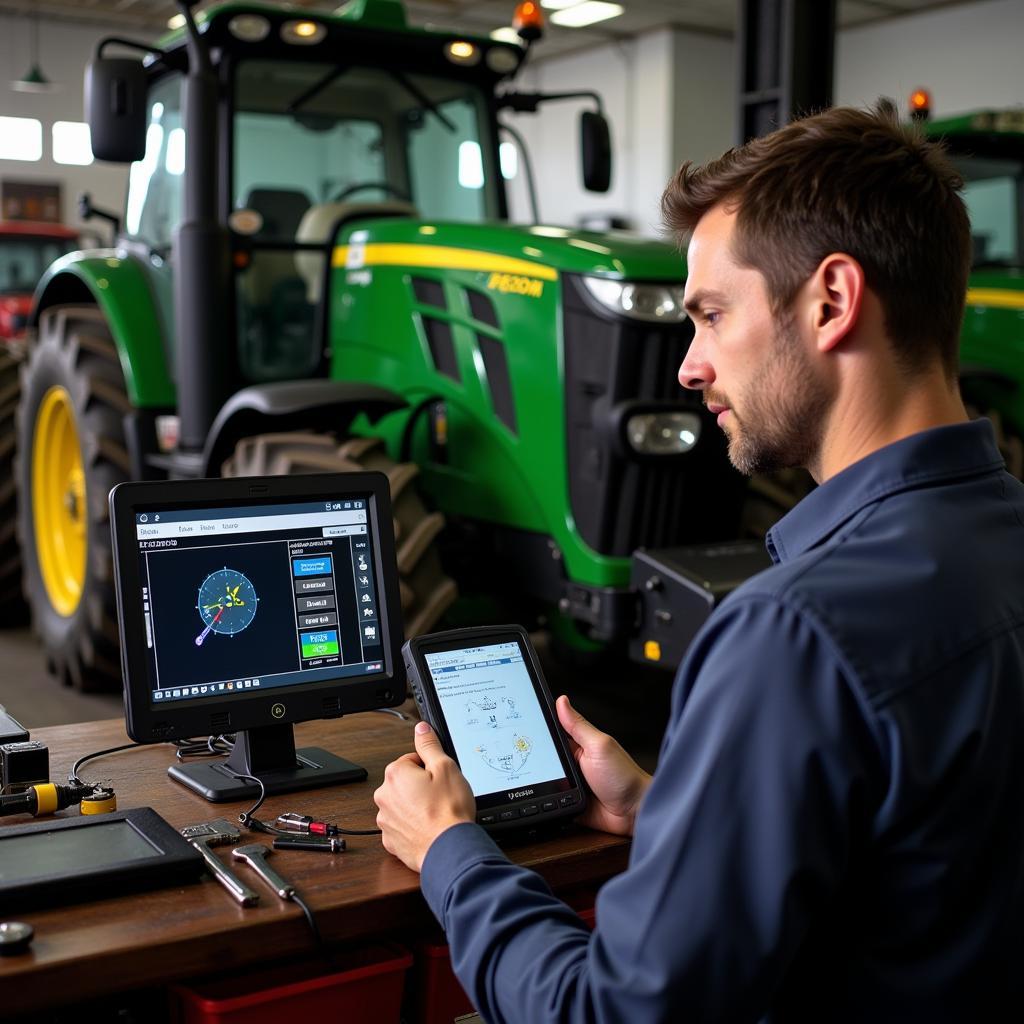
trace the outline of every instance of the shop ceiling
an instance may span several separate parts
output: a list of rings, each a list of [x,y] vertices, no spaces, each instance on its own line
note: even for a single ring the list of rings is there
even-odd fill
[[[586,28],[565,28],[549,24],[545,36],[533,52],[535,61],[669,26],[729,37],[736,30],[737,0],[620,0],[625,11],[617,17]],[[45,22],[56,20],[109,29],[120,34],[135,32],[153,40],[166,31],[168,20],[180,10],[172,0],[0,0],[0,15],[38,16],[45,32]],[[515,0],[407,0],[406,7],[410,23],[483,35],[510,23]],[[978,0],[838,0],[838,20],[840,27],[851,27],[945,7],[960,5]],[[289,6],[313,13],[337,10],[339,0],[294,0]]]

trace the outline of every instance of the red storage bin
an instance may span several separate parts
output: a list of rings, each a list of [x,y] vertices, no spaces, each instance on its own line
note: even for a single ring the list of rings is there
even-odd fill
[[[323,964],[315,959],[310,963],[258,970],[248,974],[214,979],[189,986],[176,986],[171,989],[172,1019],[180,1024],[279,1024],[283,1020],[298,1020],[317,1015],[329,1020],[342,1020],[347,1024],[399,1024],[405,974],[413,961],[410,952],[398,946],[377,946],[334,957],[338,970],[325,974]]]

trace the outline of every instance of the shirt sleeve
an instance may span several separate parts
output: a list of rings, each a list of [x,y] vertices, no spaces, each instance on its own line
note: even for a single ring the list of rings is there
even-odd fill
[[[737,595],[713,616],[694,644],[677,677],[672,716],[653,781],[638,816],[629,867],[601,890],[593,935],[534,873],[511,864],[476,825],[457,825],[434,841],[423,864],[423,892],[448,936],[455,973],[488,1022],[735,1021],[756,1019],[768,1010],[799,947],[840,887],[858,836],[870,828],[870,807],[883,789],[880,743],[842,660],[815,621],[774,598]]]

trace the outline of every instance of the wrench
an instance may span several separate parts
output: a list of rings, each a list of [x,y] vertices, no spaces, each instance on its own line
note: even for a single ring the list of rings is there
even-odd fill
[[[225,819],[217,819],[210,822],[185,827],[180,831],[184,838],[203,856],[208,868],[220,884],[244,907],[255,906],[259,901],[259,894],[244,884],[211,851],[209,847],[237,843],[240,838],[240,830]]]
[[[232,849],[232,857],[247,863],[276,893],[282,900],[291,900],[295,893],[295,887],[285,880],[266,862],[273,850],[263,844],[255,843]]]

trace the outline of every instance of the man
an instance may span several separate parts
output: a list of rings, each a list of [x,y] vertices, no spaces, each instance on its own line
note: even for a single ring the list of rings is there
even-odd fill
[[[697,331],[678,374],[682,386],[698,389],[728,437],[731,460],[746,473],[805,466],[821,484],[773,528],[766,540],[775,565],[734,592],[695,639],[676,679],[671,718],[653,779],[560,698],[557,708],[594,796],[584,824],[634,836],[629,868],[602,888],[592,937],[534,874],[511,864],[475,823],[469,787],[425,724],[416,728],[416,751],[391,765],[376,796],[385,847],[422,875],[423,893],[448,934],[455,971],[487,1021],[990,1021],[1022,1018],[1024,961],[1024,487],[1005,472],[988,421],[968,422],[957,390],[957,343],[969,266],[970,231],[956,175],[937,147],[899,125],[890,104],[870,112],[838,108],[792,124],[701,167],[683,165],[662,199],[672,229],[690,234],[686,302]]]

